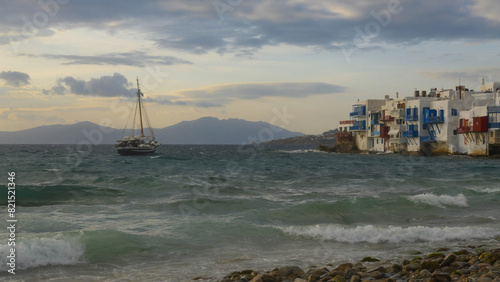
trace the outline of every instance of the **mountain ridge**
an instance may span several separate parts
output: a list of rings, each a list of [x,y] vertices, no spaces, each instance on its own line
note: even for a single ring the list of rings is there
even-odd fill
[[[203,117],[198,119],[189,121],[183,121],[173,125],[162,128],[153,129],[157,140],[164,144],[204,144],[209,145],[214,144],[235,144],[250,143],[254,142],[259,143],[266,141],[303,135],[303,133],[289,131],[262,121],[254,122],[236,118],[224,119],[219,119],[215,117]],[[124,137],[123,130],[99,125],[88,121],[84,121],[71,124],[65,124],[45,125],[18,131],[0,131],[0,144],[79,144],[83,143],[90,144],[114,144],[116,140]]]

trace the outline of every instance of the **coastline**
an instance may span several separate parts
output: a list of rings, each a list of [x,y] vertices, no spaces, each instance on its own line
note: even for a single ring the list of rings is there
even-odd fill
[[[500,248],[488,249],[477,248],[471,246],[469,250],[465,249],[458,251],[452,252],[447,248],[442,248],[426,255],[416,252],[415,257],[401,261],[395,260],[380,261],[376,258],[366,257],[360,261],[353,263],[349,262],[338,265],[329,264],[322,266],[313,266],[305,270],[297,266],[288,266],[261,272],[248,269],[232,272],[217,281],[224,282],[236,281],[247,282],[278,282],[282,281],[303,282],[330,281],[337,282],[348,281],[355,282],[363,280],[386,281],[466,281],[495,282],[500,281]],[[192,280],[205,281],[210,278],[197,277]]]

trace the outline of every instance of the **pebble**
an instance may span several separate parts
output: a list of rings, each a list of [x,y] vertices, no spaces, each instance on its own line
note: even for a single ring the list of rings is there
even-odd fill
[[[391,282],[396,281],[428,281],[432,282],[465,281],[490,282],[500,282],[500,248],[474,254],[466,250],[446,254],[432,253],[427,256],[417,257],[411,260],[406,259],[401,262],[383,262],[371,257],[365,257],[365,262],[345,263],[336,266],[329,264],[323,267],[313,267],[306,272],[298,266],[288,266],[262,272],[251,270],[234,271],[217,281],[224,282],[234,281],[241,282],[249,281],[254,282],[356,282],[368,280]],[[370,258],[369,262],[366,258]]]

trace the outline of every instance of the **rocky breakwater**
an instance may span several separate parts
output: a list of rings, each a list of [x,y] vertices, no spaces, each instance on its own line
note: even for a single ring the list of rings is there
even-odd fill
[[[260,273],[252,270],[236,271],[229,274],[219,281],[224,282],[236,281],[245,282],[322,282],[326,281],[341,282],[349,281],[354,282],[367,280],[382,281],[433,281],[437,282],[444,281],[462,281],[495,282],[500,281],[500,248],[474,253],[464,250],[456,252],[445,253],[446,249],[428,255],[423,257],[419,256],[400,262],[394,262],[388,261],[382,262],[375,258],[367,257],[356,263],[345,263],[335,267],[331,264],[320,267],[314,266],[306,271],[297,266],[291,266],[274,269],[270,271]]]

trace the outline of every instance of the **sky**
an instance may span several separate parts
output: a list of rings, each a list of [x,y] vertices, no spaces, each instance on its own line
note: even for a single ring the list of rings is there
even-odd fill
[[[487,82],[500,81],[500,2],[492,0],[270,0],[155,0],[148,1],[124,0],[1,0],[0,25],[0,131],[16,131],[43,125],[68,124],[85,121],[118,128],[126,126],[138,78],[146,103],[152,127],[160,128],[206,116],[271,122],[288,130],[316,134],[338,127],[338,122],[349,118],[350,107],[359,99],[383,99],[385,95],[411,96],[415,89],[453,88],[460,83],[477,90],[483,77]]]

